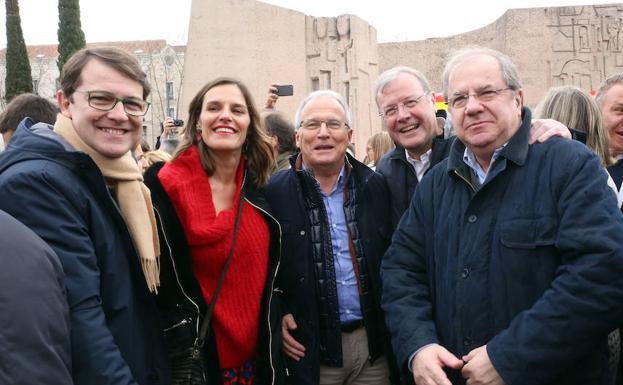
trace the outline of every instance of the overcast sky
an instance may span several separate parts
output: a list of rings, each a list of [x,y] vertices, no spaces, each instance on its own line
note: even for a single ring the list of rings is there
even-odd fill
[[[379,42],[413,40],[452,35],[480,28],[494,21],[508,9],[515,8],[558,6],[587,4],[584,0],[499,0],[495,2],[488,0],[453,0],[433,1],[375,0],[265,0],[264,2],[281,6],[315,16],[336,16],[347,13],[356,15],[375,26]],[[191,0],[81,0],[81,19],[87,42],[158,39],[165,39],[171,44],[186,44]],[[57,43],[57,0],[19,0],[21,19],[26,45]],[[0,47],[6,47],[5,8],[0,8]],[[616,3],[616,1],[605,1],[601,3]],[[224,1],[242,1],[238,0],[219,0]]]

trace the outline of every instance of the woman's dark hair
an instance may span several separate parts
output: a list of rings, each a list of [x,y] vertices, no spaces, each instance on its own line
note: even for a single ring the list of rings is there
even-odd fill
[[[243,146],[243,155],[246,160],[246,167],[251,173],[249,174],[255,184],[260,186],[266,183],[274,166],[275,161],[269,137],[260,122],[258,111],[246,86],[237,79],[229,78],[218,78],[204,85],[191,100],[188,113],[188,121],[181,141],[173,157],[174,160],[190,147],[194,145],[198,147],[202,166],[208,175],[213,175],[215,169],[213,155],[208,147],[198,135],[197,128],[202,110],[204,97],[209,90],[216,87],[226,85],[235,85],[241,92],[245,101],[250,119],[245,142]]]

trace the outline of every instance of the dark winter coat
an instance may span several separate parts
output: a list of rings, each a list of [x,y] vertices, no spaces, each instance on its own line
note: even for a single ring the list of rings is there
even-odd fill
[[[18,127],[7,149],[0,156],[0,207],[30,228],[52,247],[58,256],[63,267],[70,311],[73,377],[76,384],[130,384],[151,385],[168,383],[168,370],[155,300],[147,287],[138,256],[126,225],[98,167],[88,155],[74,150],[46,125],[34,123],[26,118]]]
[[[71,369],[71,351],[69,310],[65,295],[64,274],[59,259],[49,246],[28,228],[4,212],[0,210],[0,312],[0,384],[23,385],[41,384],[58,385],[73,385]]]
[[[320,279],[314,271],[318,267],[313,263],[312,234],[323,230],[310,225],[316,220],[311,220],[304,201],[310,196],[303,196],[300,176],[307,171],[297,171],[294,166],[296,155],[291,158],[293,168],[273,174],[266,188],[267,199],[282,227],[282,262],[278,278],[279,289],[283,291],[284,314],[291,313],[299,327],[290,333],[306,348],[305,357],[297,362],[288,358],[289,384],[318,384],[321,356],[325,357],[323,364],[340,367],[342,363],[341,337],[339,317],[327,323],[326,317],[319,314],[318,298],[328,296],[328,300],[337,302],[337,293],[327,287],[328,283]],[[375,173],[363,164],[348,156],[347,160],[352,167],[345,184],[345,210],[350,239],[357,240],[362,251],[356,257],[361,271],[368,273],[359,277],[362,287],[361,301],[363,317],[368,338],[370,357],[372,362],[386,352],[387,336],[380,304],[381,283],[379,273],[381,258],[389,243],[391,228],[387,187],[381,175]],[[321,341],[321,333],[327,333],[329,337]]]
[[[382,264],[383,304],[394,348],[400,363],[405,366],[410,355],[426,344],[439,343],[459,357],[484,344],[493,365],[507,385],[609,384],[607,336],[621,321],[623,313],[623,217],[617,207],[616,198],[606,183],[607,175],[594,154],[579,142],[555,138],[537,145],[529,145],[530,113],[526,108],[522,125],[491,166],[483,186],[474,185],[470,170],[462,159],[465,147],[459,140],[453,144],[449,158],[435,167],[420,183],[411,205],[400,222]],[[465,383],[459,372],[449,374],[455,384]]]
[[[375,171],[383,175],[389,187],[391,196],[392,223],[395,227],[403,214],[409,206],[415,190],[418,184],[418,180],[414,169],[407,159],[404,147],[396,146],[393,150],[386,154],[380,159]],[[426,173],[437,164],[448,156],[451,145],[455,137],[447,139],[441,138],[435,138],[432,143],[429,169],[424,173]]]

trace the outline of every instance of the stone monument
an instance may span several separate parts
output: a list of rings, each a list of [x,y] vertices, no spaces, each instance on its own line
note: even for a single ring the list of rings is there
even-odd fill
[[[378,75],[376,30],[356,16],[344,15],[334,18],[315,18],[301,13],[251,0],[193,0],[188,41],[185,58],[183,103],[186,107],[194,95],[205,83],[217,77],[228,76],[240,78],[250,89],[259,108],[263,107],[269,84],[294,84],[294,96],[279,98],[277,109],[292,118],[299,103],[309,92],[320,89],[331,89],[343,95],[353,111],[353,138],[357,154],[363,156],[367,138],[380,129],[380,122],[372,93],[374,82]]]
[[[605,78],[615,73],[623,71],[623,59],[620,40],[623,15],[623,4],[607,5],[592,5],[568,7],[517,9],[509,10],[495,22],[478,30],[445,38],[437,38],[411,42],[379,44],[380,72],[399,63],[417,68],[426,73],[434,90],[441,90],[441,75],[444,63],[450,53],[465,46],[480,45],[496,49],[508,55],[516,64],[523,82],[526,104],[533,108],[553,85],[574,85],[593,93]]]

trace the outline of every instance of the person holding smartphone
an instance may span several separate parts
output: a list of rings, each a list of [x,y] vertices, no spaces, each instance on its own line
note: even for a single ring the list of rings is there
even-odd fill
[[[290,84],[286,85],[282,85],[272,84],[269,88],[267,97],[264,108],[266,110],[275,110],[275,105],[277,101],[280,96],[293,96],[293,85]]]

